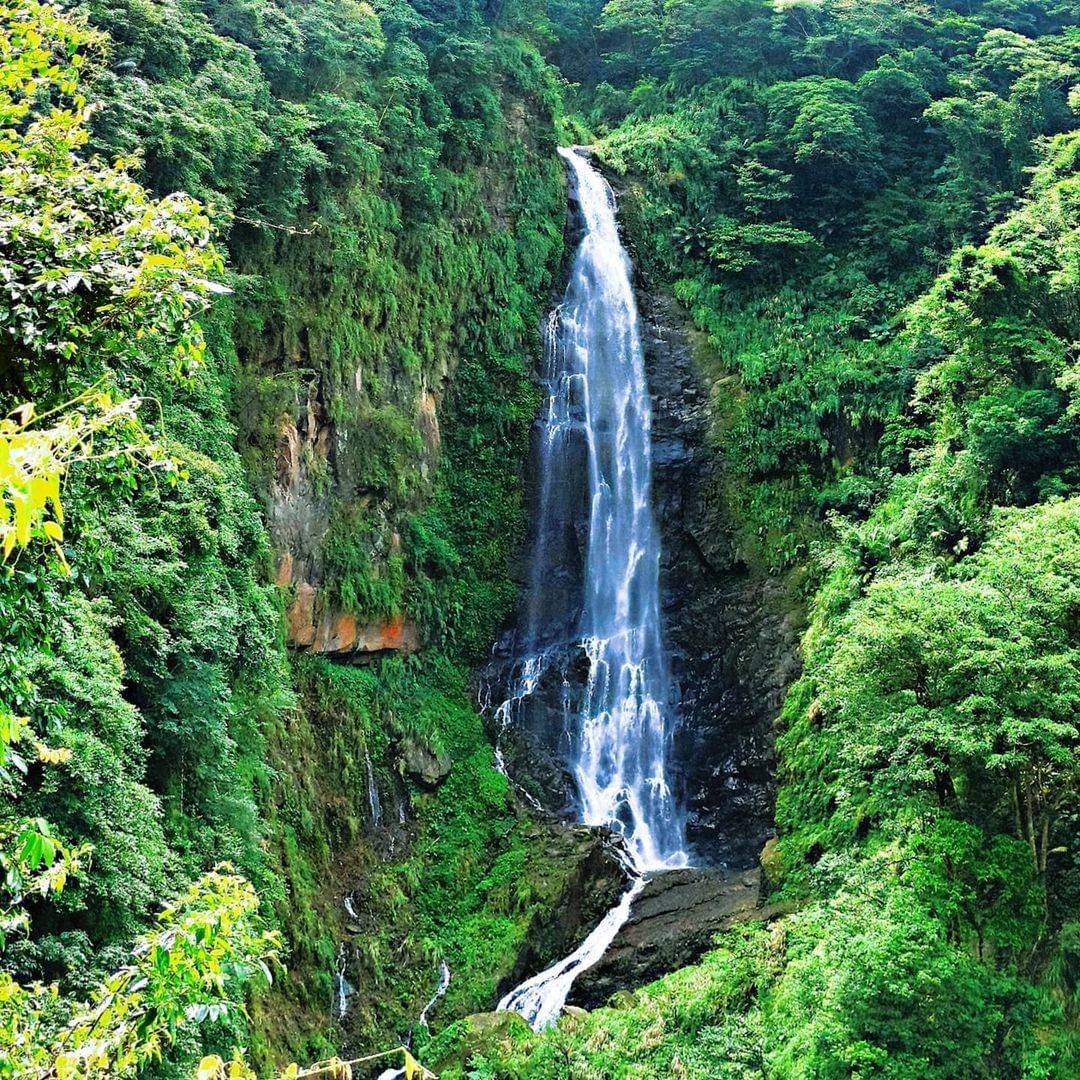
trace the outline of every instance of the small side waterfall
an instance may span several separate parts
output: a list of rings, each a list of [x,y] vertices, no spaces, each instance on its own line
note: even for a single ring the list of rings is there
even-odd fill
[[[348,959],[346,945],[342,941],[337,955],[332,1005],[332,1012],[335,1020],[340,1021],[344,1019],[348,1011],[349,1002],[355,991],[345,976]]]
[[[446,993],[449,988],[451,977],[451,973],[448,965],[443,958],[439,964],[439,981],[437,989],[420,1014],[418,1022],[420,1027],[428,1028],[428,1017],[431,1010]]]
[[[633,862],[634,879],[630,889],[574,954],[511,991],[498,1007],[518,1011],[536,1027],[552,1022],[562,1008],[574,978],[599,960],[630,914],[631,904],[644,885],[640,873],[687,866],[684,820],[668,781],[667,762],[672,720],[668,669],[662,640],[659,594],[660,543],[651,502],[651,408],[629,259],[619,240],[614,195],[601,174],[576,150],[560,149],[579,199],[585,226],[562,302],[549,317],[543,378],[548,395],[538,426],[539,485],[528,595],[514,666],[516,678],[494,715],[501,732],[510,727],[549,669],[566,663],[567,649],[553,639],[552,626],[566,630],[567,614],[553,609],[553,592],[548,586],[575,526],[575,508],[584,488],[588,501],[588,535],[580,615],[569,629],[588,667],[584,685],[576,697],[564,669],[563,719],[581,818],[587,824],[608,826],[624,837]]]
[[[380,799],[370,752],[365,748],[365,760],[367,795],[371,826],[377,827],[381,825],[382,819],[382,807]]]

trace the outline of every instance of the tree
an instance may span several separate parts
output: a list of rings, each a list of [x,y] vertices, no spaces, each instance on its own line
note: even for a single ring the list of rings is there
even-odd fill
[[[155,201],[119,166],[81,158],[88,110],[77,94],[77,76],[86,50],[101,43],[84,25],[50,5],[32,2],[0,5],[0,154],[0,248],[5,256],[0,286],[0,361],[7,384],[32,392],[74,388],[74,394],[39,411],[26,401],[0,423],[0,553],[8,585],[21,552],[30,552],[41,574],[62,576],[66,568],[60,479],[72,464],[106,460],[160,465],[175,482],[180,471],[146,435],[137,418],[140,399],[124,396],[125,374],[141,368],[187,376],[202,359],[202,333],[193,316],[219,288],[203,276],[221,269],[221,259],[209,244],[209,223],[197,204],[182,195]],[[277,936],[260,926],[257,895],[247,882],[223,869],[200,877],[160,916],[158,928],[137,941],[130,963],[107,979],[86,1004],[66,1000],[55,985],[20,985],[7,970],[0,974],[0,1076],[71,1079],[132,1075],[140,1064],[159,1058],[181,1025],[219,1018],[238,1006],[247,986],[277,953]],[[46,819],[20,812],[27,746],[46,772],[79,764],[71,747],[52,748],[28,719],[0,702],[0,954],[9,938],[30,928],[23,898],[32,891],[42,898],[60,893],[93,854],[87,843],[69,848]],[[24,693],[26,681],[7,669],[13,649],[8,627],[2,693]],[[30,550],[38,539],[53,545],[52,559]]]
[[[874,584],[851,609],[821,676],[819,710],[839,731],[841,785],[852,794],[851,814],[896,816],[896,806],[908,806],[913,814],[932,806],[1011,832],[1029,846],[1033,872],[1045,873],[1058,812],[1077,797],[1080,774],[1077,764],[1078,733],[1075,718],[1080,709],[1080,645],[1071,614],[1080,598],[1080,501],[1073,501],[1000,515],[987,545],[963,562],[957,575],[941,578],[921,570],[891,575]],[[996,817],[986,820],[987,804]]]
[[[661,6],[654,0],[608,0],[601,12],[597,27],[605,36],[604,43],[608,45],[605,56],[606,61],[621,71],[630,81],[634,81],[647,70],[650,53],[659,40],[661,24]]]

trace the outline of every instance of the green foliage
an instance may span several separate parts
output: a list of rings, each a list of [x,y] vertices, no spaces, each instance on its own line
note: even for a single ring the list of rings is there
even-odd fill
[[[91,1020],[78,1003],[145,928],[158,898],[228,856],[253,879],[288,940],[294,973],[266,999],[201,1039],[249,1042],[257,1062],[332,1054],[341,1036],[326,1010],[339,955],[350,965],[349,1038],[393,1041],[415,1021],[441,957],[454,972],[444,1017],[489,1006],[531,924],[559,899],[566,877],[550,832],[519,817],[468,696],[465,666],[482,656],[515,596],[507,565],[525,530],[519,473],[538,396],[529,376],[540,308],[562,253],[563,187],[553,139],[565,91],[623,182],[622,212],[646,271],[670,282],[702,330],[724,483],[750,564],[776,572],[803,566],[815,588],[801,678],[783,708],[775,888],[798,911],[724,936],[714,954],[609,1010],[479,1048],[468,1066],[478,1076],[1066,1077],[1076,1070],[1078,975],[1077,603],[1078,163],[1074,10],[1053,4],[768,3],[757,0],[472,5],[244,0],[93,0],[93,32],[44,6],[3,9],[0,135],[5,287],[0,289],[4,574],[0,596],[0,767],[8,805],[2,820],[7,1024],[34,1023],[37,1050],[102,1047],[98,1070],[119,1072],[165,1047],[170,1026],[218,1014],[266,947],[249,888],[224,877],[200,886],[103,992]],[[269,542],[249,481],[279,509],[297,497],[312,528],[297,539],[275,514],[275,542],[309,570],[328,603],[363,620],[412,619],[427,646],[421,657],[348,668],[285,655]],[[429,786],[408,771],[414,754],[448,755],[449,776]],[[225,226],[233,295],[226,301],[210,217]],[[27,926],[21,892],[65,885]],[[525,33],[543,39],[576,87],[561,87]],[[395,820],[374,827],[370,777]],[[13,773],[27,745],[39,754],[24,785]],[[92,72],[93,111],[78,97],[80,68]],[[198,1048],[189,1036],[168,1053],[189,1060]]]
[[[524,356],[537,347],[539,308],[561,254],[563,185],[552,132],[560,101],[556,81],[529,41],[490,26],[479,8],[421,10],[405,3],[385,4],[377,14],[367,5],[340,2],[175,4],[94,3],[93,19],[115,39],[109,70],[98,72],[95,144],[113,153],[142,152],[145,181],[160,193],[183,187],[233,215],[227,243],[237,272],[233,337],[243,362],[238,393],[245,456],[264,494],[271,484],[281,414],[307,415],[331,438],[305,448],[300,472],[319,500],[329,539],[292,553],[318,563],[329,601],[364,619],[406,612],[430,640],[474,654],[510,605],[505,583],[507,550],[520,534],[521,503],[514,477],[535,403]],[[413,540],[437,530],[457,554],[425,568],[431,545],[409,550]],[[493,499],[483,540],[475,536],[476,521],[454,520],[463,495],[474,510]],[[472,626],[471,593],[481,593],[482,626]],[[522,12],[498,11],[498,26],[519,23]],[[490,541],[497,546],[473,562],[472,550]],[[464,580],[446,580],[452,562]]]
[[[101,42],[82,28],[65,32],[57,15],[47,14],[43,32],[34,33],[36,6],[24,11],[8,8],[3,11],[6,87],[0,96],[1,149],[6,156],[0,182],[1,238],[11,275],[5,285],[0,324],[4,330],[0,363],[26,397],[40,398],[43,393],[78,393],[106,373],[164,364],[186,372],[204,355],[201,326],[192,318],[219,287],[205,279],[221,270],[220,256],[209,245],[209,222],[199,205],[183,195],[155,201],[123,168],[79,156],[87,140],[85,101],[77,93],[77,75],[87,47]],[[57,52],[63,57],[64,68],[55,64]]]
[[[519,358],[501,358],[486,365],[467,357],[459,367],[452,392],[450,418],[445,431],[444,464],[429,508],[411,521],[407,532],[411,590],[406,605],[432,627],[451,654],[475,664],[487,653],[499,625],[513,607],[517,593],[508,575],[509,557],[525,542],[526,524],[520,470],[528,455],[528,433],[540,396]]]
[[[283,416],[313,425],[299,468],[322,521],[311,556],[330,602],[361,618],[409,617],[459,658],[479,656],[513,601],[507,560],[524,527],[518,470],[536,402],[527,355],[536,347],[539,306],[562,252],[563,174],[553,151],[559,87],[532,44],[504,30],[532,17],[517,4],[491,14],[338,1],[288,4],[101,0],[68,48],[30,50],[13,15],[4,134],[38,156],[31,165],[8,170],[5,248],[32,288],[12,279],[1,388],[10,409],[32,397],[44,408],[74,399],[79,425],[50,427],[23,410],[6,423],[13,439],[38,429],[58,456],[91,458],[69,473],[63,525],[28,456],[19,460],[34,512],[11,517],[17,542],[25,519],[54,544],[53,555],[21,556],[0,592],[3,694],[69,757],[21,795],[20,822],[47,811],[50,829],[74,846],[93,845],[94,861],[10,956],[21,976],[60,978],[65,995],[82,992],[141,928],[167,887],[229,857],[251,877],[288,935],[298,975],[259,1014],[254,1052],[264,1064],[290,1045],[305,1057],[330,1053],[339,1037],[326,1016],[344,879],[325,874],[339,845],[370,854],[366,817],[333,800],[296,762],[320,746],[311,725],[295,718],[278,598],[269,583],[270,547],[248,477],[269,495]],[[332,746],[332,769],[363,794],[356,747],[369,748],[383,784],[390,781],[390,741],[408,737],[443,751],[460,727],[458,776],[472,779],[503,831],[511,812],[459,674],[417,676],[407,692],[391,664],[375,676],[342,673],[337,707],[352,718]],[[454,886],[470,890],[459,911],[475,923],[455,949],[436,900],[397,949],[409,957],[421,986],[438,948],[454,956],[462,1005],[480,1005],[497,977],[480,943],[488,930],[518,943],[528,913],[484,915],[487,892],[474,890],[495,859],[490,830],[469,834],[468,805],[454,822],[474,863]],[[356,1019],[356,1033],[374,1036],[416,1016],[416,991],[403,987],[400,1006]],[[371,986],[394,962],[378,932],[369,947]],[[378,910],[393,911],[402,888],[388,870],[375,888]],[[210,235],[210,216],[226,230],[230,298]],[[91,73],[92,109],[75,97],[78,68]],[[318,722],[323,704],[300,674],[305,707]],[[44,200],[57,210],[49,229],[35,227]],[[423,863],[406,851],[408,877],[422,879]],[[171,1054],[191,1057],[191,1039]]]
[[[87,109],[78,92],[78,70],[103,39],[49,5],[26,4],[0,12],[4,72],[1,198],[6,272],[0,305],[3,336],[0,394],[12,413],[2,426],[4,566],[0,597],[4,628],[0,681],[5,720],[4,761],[28,774],[20,784],[5,770],[1,830],[5,875],[4,1063],[18,1075],[126,1075],[173,1043],[180,1021],[223,1015],[249,978],[244,966],[271,942],[254,928],[255,893],[243,879],[213,875],[194,885],[173,925],[141,944],[137,960],[103,984],[92,1006],[78,1007],[73,998],[103,973],[106,962],[88,962],[92,947],[129,943],[180,876],[190,878],[228,853],[258,874],[254,804],[243,775],[200,776],[205,786],[188,787],[189,806],[162,814],[169,783],[154,782],[154,753],[169,754],[168,781],[185,785],[184,752],[200,747],[203,760],[231,761],[232,731],[168,741],[193,641],[219,672],[242,650],[264,645],[251,668],[269,674],[276,642],[276,611],[252,584],[252,554],[242,530],[262,534],[231,452],[219,374],[205,366],[205,338],[195,317],[224,288],[207,279],[222,270],[204,211],[185,195],[156,200],[132,177],[130,166],[85,156]],[[231,715],[227,680],[202,679],[198,721]],[[237,620],[223,619],[231,559],[233,584],[249,591]],[[30,888],[54,901],[30,924],[22,899]],[[30,767],[10,745],[17,739],[36,748],[39,762]],[[193,854],[179,836],[201,830],[205,843]],[[216,462],[204,454],[211,446],[224,451]],[[52,547],[25,547],[40,536]],[[209,582],[197,571],[210,562]]]
[[[548,915],[565,890],[573,865],[565,835],[525,819],[512,801],[507,780],[495,767],[492,749],[467,691],[465,670],[429,651],[421,663],[390,659],[366,669],[334,665],[317,658],[297,657],[294,672],[303,710],[268,735],[268,749],[272,763],[270,826],[286,892],[276,901],[280,920],[292,947],[289,976],[279,982],[270,998],[256,1002],[258,1027],[273,1026],[274,1047],[254,1046],[256,1060],[265,1061],[287,1040],[296,1055],[308,1059],[325,1054],[337,1037],[324,1010],[333,993],[329,979],[339,955],[347,957],[346,978],[359,991],[350,1001],[346,1025],[356,1044],[379,1045],[412,1028],[434,989],[440,959],[446,959],[453,975],[448,995],[439,1004],[437,1023],[489,1007],[501,982],[506,979],[535,919]],[[424,784],[406,770],[405,755],[409,744],[449,756],[450,774],[434,788]],[[372,827],[366,759],[371,759],[385,817],[381,827]],[[305,1013],[308,1008],[322,1013],[322,1028],[315,1029]],[[355,917],[343,911],[340,897],[349,895]]]
[[[201,877],[159,915],[155,929],[137,939],[127,964],[104,980],[86,1003],[62,1001],[55,986],[18,987],[6,973],[0,976],[0,1043],[6,1051],[0,1066],[0,1075],[15,1077],[55,1077],[73,1080],[96,1077],[131,1077],[142,1066],[160,1059],[181,1029],[208,1021],[218,1023],[240,1010],[247,985],[254,981],[271,979],[268,963],[277,956],[278,939],[259,924],[257,895],[249,884],[236,876],[217,870]]]
[[[574,99],[601,137],[599,152],[623,178],[622,212],[646,270],[671,284],[713,346],[701,354],[713,387],[714,438],[725,467],[724,493],[742,532],[743,557],[763,570],[809,569],[811,620],[802,645],[806,669],[789,694],[781,718],[777,849],[769,856],[770,880],[784,911],[769,928],[727,931],[706,960],[587,1017],[567,1017],[546,1034],[509,1033],[472,1048],[462,1070],[483,1077],[1071,1077],[1077,1070],[1077,990],[1071,924],[1080,898],[1074,848],[1078,816],[1077,489],[1074,348],[1078,335],[1077,225],[1076,58],[1072,13],[1048,5],[762,4],[689,0],[660,7],[582,5],[555,20],[553,53],[582,79]],[[447,1032],[447,1076],[460,1071]]]
[[[897,317],[968,244],[980,245],[1014,205],[1042,151],[1039,138],[1069,131],[1076,123],[1066,101],[1077,76],[1067,17],[1041,2],[1024,6],[1030,22],[1005,29],[997,5],[974,4],[961,15],[947,5],[933,5],[918,17],[909,5],[792,4],[775,11],[766,2],[689,1],[641,11],[611,5],[595,20],[594,55],[584,66],[577,102],[601,137],[599,152],[629,182],[621,204],[646,268],[680,285],[694,316],[721,358],[715,376],[732,375],[751,392],[718,403],[723,419],[718,438],[743,521],[745,545],[772,567],[792,566],[817,537],[823,510],[848,509],[846,493],[887,462],[878,453],[881,426],[904,411],[916,369],[929,358],[921,346],[895,338]],[[985,452],[1020,457],[1018,442],[1035,428],[1053,428],[1057,401],[1042,388],[993,406],[995,436],[1011,422],[1016,434]],[[587,47],[587,39],[561,40],[557,21],[555,59]],[[1048,456],[1062,449],[1046,440]]]

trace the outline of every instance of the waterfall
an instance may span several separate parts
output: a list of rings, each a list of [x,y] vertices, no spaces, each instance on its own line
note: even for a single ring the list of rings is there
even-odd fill
[[[668,667],[662,641],[659,595],[660,542],[651,504],[651,412],[630,261],[619,239],[613,192],[599,172],[578,151],[561,149],[580,201],[585,226],[562,302],[549,317],[543,376],[547,396],[538,425],[539,480],[529,587],[515,681],[495,716],[500,729],[512,724],[515,712],[533,694],[547,667],[561,662],[566,652],[550,646],[550,627],[568,614],[550,611],[552,591],[548,586],[573,525],[575,493],[587,490],[588,532],[582,604],[573,633],[586,658],[589,673],[580,704],[564,709],[569,756],[583,822],[612,828],[624,836],[639,872],[687,865],[683,820],[669,784],[666,761],[671,732]],[[584,440],[585,456],[571,452],[574,439]]]
[[[560,594],[549,586],[574,530],[576,499],[583,488],[587,497],[588,536],[580,613],[570,631],[588,666],[580,701],[574,698],[564,670],[562,708],[581,817],[586,824],[607,826],[624,836],[632,861],[632,885],[574,954],[528,980],[505,996],[497,1008],[518,1011],[537,1029],[553,1021],[563,1007],[574,979],[600,959],[630,915],[632,904],[644,886],[642,873],[687,866],[684,821],[668,781],[667,759],[672,722],[668,667],[662,640],[659,593],[660,542],[651,504],[651,410],[629,257],[619,241],[614,194],[600,173],[576,150],[560,149],[579,199],[585,226],[562,302],[549,316],[543,376],[547,397],[538,425],[539,484],[528,594],[511,688],[495,715],[500,732],[510,726],[549,668],[566,662],[566,651],[554,641],[566,626],[567,613],[551,609]]]
[[[333,992],[332,1009],[335,1019],[339,1021],[343,1020],[347,1013],[350,999],[354,993],[354,989],[345,977],[348,957],[345,943],[343,941],[339,947],[335,968],[335,976]]]
[[[369,751],[365,748],[365,760],[367,795],[371,826],[377,827],[382,823],[382,809],[372,761]]]
[[[519,794],[537,810],[543,810],[542,805],[533,795],[514,781],[507,769],[503,752],[503,738],[521,704],[535,692],[540,679],[546,670],[549,662],[544,654],[525,657],[521,663],[511,687],[510,696],[493,710],[496,727],[496,734],[494,750],[494,760],[496,768],[513,783]],[[490,700],[484,700],[483,708],[490,708]]]
[[[578,153],[562,151],[576,178],[585,226],[561,312],[559,338],[568,366],[579,379],[588,452],[590,512],[582,627],[589,664],[589,678],[574,769],[587,824],[609,824],[625,834],[638,867],[643,870],[686,864],[683,828],[666,776],[668,672],[661,636],[659,593],[660,544],[651,504],[651,411],[629,259],[619,241],[613,194],[603,177]]]

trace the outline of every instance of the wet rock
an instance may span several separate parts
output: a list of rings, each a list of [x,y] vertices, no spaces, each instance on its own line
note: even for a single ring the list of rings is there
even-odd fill
[[[499,998],[519,983],[575,950],[616,903],[627,887],[626,856],[621,840],[606,830],[580,826],[566,827],[537,822],[527,840],[548,837],[548,872],[545,878],[534,876],[528,884],[538,904],[523,947],[512,968],[500,982],[498,992]]]
[[[567,1001],[579,1007],[594,1008],[604,1004],[613,994],[629,992],[670,972],[695,962],[712,947],[716,934],[732,923],[768,914],[759,906],[760,874],[757,870],[734,872],[719,870],[683,869],[652,876],[633,905],[628,920],[599,962],[577,978]]]
[[[753,866],[772,829],[775,783],[772,727],[786,689],[798,671],[798,615],[787,613],[782,581],[751,571],[742,558],[722,481],[722,462],[710,440],[712,419],[702,360],[704,345],[677,301],[642,284],[638,292],[647,373],[653,398],[654,500],[662,541],[661,589],[665,639],[677,694],[679,717],[672,749],[672,779],[688,812],[687,833],[696,861],[739,868]]]
[[[414,737],[408,735],[399,745],[399,761],[404,772],[428,788],[434,788],[448,776],[452,767],[452,761],[445,752],[437,752]]]
[[[536,809],[556,820],[569,822],[578,819],[576,783],[569,765],[570,736],[567,730],[567,718],[580,708],[588,677],[588,661],[580,642],[549,647],[548,659],[533,694],[514,707],[512,724],[505,727],[488,711],[491,734],[500,750],[507,772]],[[502,701],[515,690],[519,669],[514,663],[496,655],[481,674],[481,683],[491,704]]]

